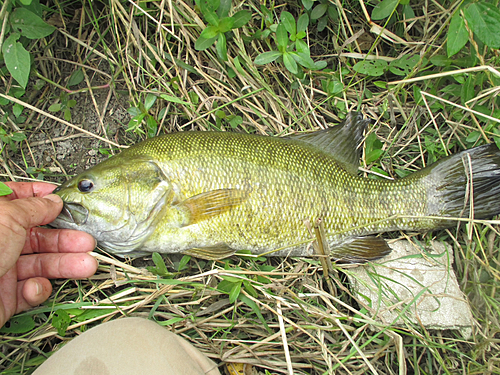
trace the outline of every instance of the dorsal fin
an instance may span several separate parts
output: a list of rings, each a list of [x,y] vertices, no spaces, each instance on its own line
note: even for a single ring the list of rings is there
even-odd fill
[[[311,144],[325,152],[330,154],[349,172],[353,174],[357,174],[359,165],[360,153],[360,145],[363,139],[363,134],[370,121],[359,112],[351,111],[342,123],[334,127],[310,133],[302,133],[289,136],[289,138]]]

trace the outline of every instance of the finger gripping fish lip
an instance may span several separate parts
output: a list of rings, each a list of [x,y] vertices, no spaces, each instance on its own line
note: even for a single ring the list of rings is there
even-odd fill
[[[72,223],[79,225],[82,225],[86,223],[88,218],[89,212],[85,207],[80,204],[76,203],[64,203],[63,208],[58,218],[59,219],[67,222]]]

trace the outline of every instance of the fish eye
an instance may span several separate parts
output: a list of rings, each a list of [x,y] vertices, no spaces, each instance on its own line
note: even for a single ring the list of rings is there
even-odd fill
[[[91,180],[85,179],[78,181],[78,187],[79,191],[85,193],[89,192],[93,189],[94,185],[94,184]]]

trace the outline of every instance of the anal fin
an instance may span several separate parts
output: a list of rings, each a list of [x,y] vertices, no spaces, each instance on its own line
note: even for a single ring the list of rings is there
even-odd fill
[[[372,236],[368,236],[364,237],[356,237],[348,240],[331,249],[331,256],[340,262],[347,263],[364,263],[368,261],[372,261],[383,257],[390,253],[391,249],[385,240],[381,238]]]
[[[224,259],[233,255],[237,251],[222,243],[211,246],[194,248],[190,249],[184,251],[183,254],[188,255],[207,260],[217,260]]]

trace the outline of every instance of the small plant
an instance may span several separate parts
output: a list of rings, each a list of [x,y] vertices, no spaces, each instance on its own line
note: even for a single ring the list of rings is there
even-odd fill
[[[217,41],[216,47],[217,55],[222,61],[227,61],[227,50],[226,33],[243,26],[251,19],[251,12],[244,10],[239,11],[232,16],[228,16],[231,6],[231,0],[196,0],[196,4],[203,15],[204,19],[208,22],[209,26],[204,29],[195,43],[196,50],[201,51],[205,50],[211,46]]]
[[[43,38],[53,33],[56,28],[48,24],[43,21],[40,16],[23,7],[31,5],[30,9],[40,9],[38,0],[24,0],[19,3],[15,0],[6,0],[10,3],[5,8],[7,12],[11,12],[6,23],[6,38],[3,43],[1,49],[6,67],[12,76],[22,88],[26,88],[28,82],[31,64],[31,58],[29,53],[25,47],[28,43],[28,40],[38,39]],[[5,16],[0,16],[2,21]]]
[[[129,121],[127,131],[138,132],[144,134],[144,132],[141,128],[142,121],[145,120],[147,129],[147,136],[150,138],[155,136],[158,129],[158,124],[156,120],[153,116],[149,114],[149,111],[156,101],[157,100],[157,96],[153,94],[149,93],[144,100],[144,104],[140,102],[137,107],[131,107],[127,110],[129,114],[133,116],[131,120]]]
[[[61,92],[59,99],[59,103],[55,103],[51,105],[48,109],[50,112],[57,112],[61,111],[63,114],[64,119],[67,121],[71,121],[71,108],[75,107],[77,103],[75,99],[69,99],[69,95],[65,92]]]
[[[309,25],[309,16],[303,13],[296,22],[291,13],[283,11],[280,17],[280,23],[276,26],[275,39],[278,50],[274,50],[262,53],[257,56],[253,62],[257,65],[263,65],[274,61],[280,59],[288,71],[298,76],[302,75],[302,69],[299,69],[299,65],[306,69],[315,70],[320,70],[326,67],[327,63],[324,61],[314,62],[310,56],[310,51],[309,47],[303,40],[306,35],[307,29]]]

